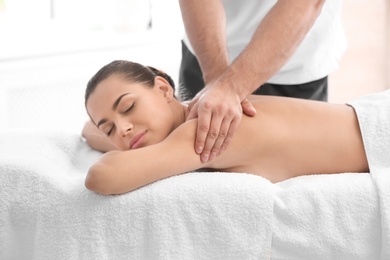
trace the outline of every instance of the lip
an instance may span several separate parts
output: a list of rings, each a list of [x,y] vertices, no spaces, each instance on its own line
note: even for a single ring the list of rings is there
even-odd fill
[[[131,149],[135,149],[139,147],[142,143],[144,139],[144,137],[147,131],[143,131],[145,132],[141,132],[141,133],[136,135],[131,139],[129,147]]]

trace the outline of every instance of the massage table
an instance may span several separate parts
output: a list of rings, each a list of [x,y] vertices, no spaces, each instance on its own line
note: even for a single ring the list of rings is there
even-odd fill
[[[79,135],[66,133],[0,132],[0,259],[8,260],[17,259],[67,259],[224,259],[317,259],[349,259],[357,260],[390,259],[390,149],[389,142],[390,124],[389,114],[379,112],[373,101],[382,98],[374,95],[372,99],[363,99],[354,105],[360,115],[361,127],[371,173],[349,173],[301,176],[277,183],[272,183],[262,177],[247,173],[203,172],[191,172],[164,179],[122,195],[104,196],[85,189],[84,182],[88,169],[102,154],[91,149]],[[369,110],[376,111],[377,116],[373,118]]]

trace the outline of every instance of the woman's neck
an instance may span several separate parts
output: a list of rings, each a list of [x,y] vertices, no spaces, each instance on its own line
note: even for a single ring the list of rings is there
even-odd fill
[[[178,102],[180,101],[175,100],[172,105],[173,105],[173,111],[175,119],[175,128],[184,123],[189,113],[188,106],[185,104]]]

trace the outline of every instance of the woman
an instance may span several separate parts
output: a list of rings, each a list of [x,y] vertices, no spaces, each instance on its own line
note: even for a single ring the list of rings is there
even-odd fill
[[[202,168],[209,168],[220,171],[250,173],[262,176],[273,182],[277,182],[300,175],[351,172],[368,172],[368,165],[357,118],[352,106],[289,98],[265,96],[251,96],[250,99],[258,113],[253,117],[244,116],[228,147],[218,155],[211,153],[209,162],[202,162],[194,147],[196,120],[185,121],[189,110],[174,97],[174,85],[169,76],[152,68],[126,61],[115,61],[101,68],[88,83],[85,98],[86,108],[92,123],[108,137],[91,138],[96,134],[87,124],[83,134],[91,146],[101,150],[118,149],[106,153],[90,168],[86,180],[86,188],[102,194],[118,194],[128,192],[161,179]],[[105,144],[107,139],[114,145],[102,148],[101,144]]]

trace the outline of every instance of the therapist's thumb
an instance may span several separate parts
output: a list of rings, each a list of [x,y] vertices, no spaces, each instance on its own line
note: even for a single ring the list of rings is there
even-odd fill
[[[197,118],[198,116],[197,106],[196,103],[191,103],[188,107],[189,110],[189,114],[187,116],[186,121]]]
[[[245,113],[248,116],[255,116],[256,112],[256,110],[250,101],[246,98],[241,102],[242,109],[244,114]]]

